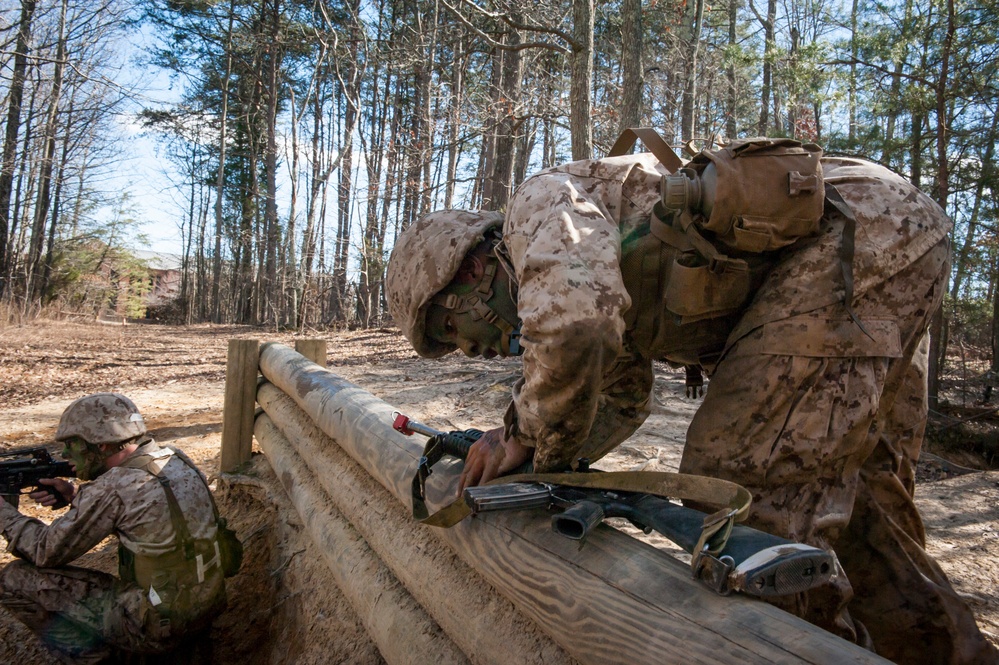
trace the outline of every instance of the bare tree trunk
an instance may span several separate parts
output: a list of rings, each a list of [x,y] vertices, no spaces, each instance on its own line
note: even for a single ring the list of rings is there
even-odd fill
[[[852,0],[850,20],[851,36],[850,35],[851,54],[850,75],[848,89],[848,139],[851,147],[856,145],[857,107],[857,75],[858,41],[857,27],[858,23],[858,0]]]
[[[947,152],[949,138],[947,98],[950,78],[950,59],[956,31],[956,15],[955,0],[947,0],[947,28],[941,49],[940,74],[936,89],[937,135],[936,139],[937,165],[937,172],[935,197],[939,205],[946,211],[949,197],[949,164]],[[939,396],[940,375],[944,366],[948,333],[947,319],[941,307],[934,316],[931,324],[929,365],[928,369],[929,401],[931,410],[937,408]],[[946,276],[944,289],[946,292]]]
[[[758,128],[758,135],[765,136],[769,130],[770,122],[769,113],[772,95],[772,78],[774,53],[776,49],[775,36],[776,6],[776,0],[768,0],[766,19],[762,19],[765,35],[764,60],[762,72],[761,107]]]
[[[453,207],[454,192],[457,173],[457,165],[459,152],[458,139],[461,120],[461,109],[465,92],[464,88],[465,82],[464,74],[468,59],[467,55],[462,51],[460,55],[456,54],[452,62],[451,81],[451,95],[449,101],[448,126],[447,130],[448,146],[448,156],[443,207],[448,210]]]
[[[522,125],[520,130],[515,162],[513,172],[513,189],[526,179],[528,164],[536,142],[537,127],[537,123],[536,119],[528,118]]]
[[[903,104],[900,97],[902,74],[908,53],[909,35],[911,28],[913,5],[912,0],[906,0],[904,20],[901,36],[900,43],[904,49],[896,61],[892,76],[891,90],[889,98],[891,106],[887,115],[884,162],[890,167],[894,167],[900,160],[895,144],[895,131],[897,115],[903,111]]]
[[[420,134],[419,153],[423,168],[419,207],[419,216],[425,215],[430,212],[431,202],[431,167],[433,156],[433,131],[432,127],[433,99],[432,93],[434,89],[431,84],[438,46],[438,32],[439,24],[438,5],[435,1],[430,19],[431,27],[425,46],[421,49],[425,54],[426,59],[421,68],[422,76],[421,83],[424,88],[421,92],[422,108],[419,117]]]
[[[495,200],[497,187],[495,173],[496,169],[495,162],[498,150],[497,145],[501,121],[501,108],[504,99],[503,76],[505,53],[502,49],[494,48],[491,57],[491,72],[492,108],[487,117],[483,135],[482,155],[480,162],[481,197],[480,206],[485,209],[496,209]]]
[[[591,159],[593,151],[591,107],[593,68],[594,34],[594,11],[593,0],[573,0],[573,41],[571,59],[570,102],[570,130],[573,160]]]
[[[51,204],[51,185],[54,163],[59,105],[61,98],[66,48],[65,30],[67,7],[67,0],[61,2],[58,35],[58,41],[48,113],[44,133],[44,148],[32,229],[31,244],[28,257],[29,285],[25,293],[30,297],[41,300],[41,257],[46,237],[45,233],[46,223]]]
[[[264,166],[266,181],[265,216],[264,224],[265,232],[265,263],[266,285],[263,291],[264,298],[261,315],[264,320],[270,320],[268,310],[272,310],[275,322],[280,318],[278,308],[282,303],[277,290],[278,250],[280,239],[280,232],[276,199],[277,177],[277,147],[276,128],[279,91],[278,74],[282,48],[280,44],[280,0],[269,0],[273,3],[270,8],[270,39],[265,49],[265,71],[267,91],[266,126],[267,133]]]
[[[0,174],[0,300],[6,295],[7,287],[8,263],[7,249],[9,236],[12,232],[10,221],[10,207],[16,161],[16,155],[23,96],[24,83],[31,32],[33,14],[36,7],[36,0],[22,0],[13,69],[8,94],[8,108]]]
[[[640,126],[642,121],[642,107],[644,87],[644,71],[642,58],[643,46],[643,36],[641,0],[623,0],[621,8],[622,28],[622,70],[623,70],[620,132],[627,128]]]
[[[521,50],[512,49],[502,51],[501,97],[500,122],[496,132],[494,163],[492,179],[492,198],[489,209],[500,210],[505,208],[511,194],[514,156],[518,141],[518,120],[517,116],[521,95],[522,63]],[[507,34],[507,45],[516,47],[522,41],[517,30],[510,30]],[[514,20],[521,20],[520,16],[516,15]]]
[[[56,178],[56,183],[48,231],[47,248],[42,279],[39,292],[44,295],[48,292],[53,264],[56,231],[60,215],[60,206],[65,169],[68,163],[68,156],[73,126],[75,117],[73,111],[74,106],[72,99],[67,114],[67,124],[65,128],[66,135],[63,141],[62,153]]]
[[[681,139],[685,141],[695,138],[695,99],[697,87],[699,49],[703,22],[704,0],[695,0],[686,10],[691,13],[689,24],[689,41],[687,49],[686,75],[681,110]]]
[[[734,59],[730,63],[726,72],[728,84],[727,98],[726,131],[728,138],[733,139],[737,136],[738,92]],[[737,43],[737,25],[739,0],[729,0],[728,9],[728,47],[733,50]]]
[[[221,323],[222,240],[224,225],[224,190],[227,158],[229,86],[233,63],[232,50],[233,25],[235,14],[235,0],[230,0],[228,26],[226,34],[226,63],[224,77],[221,83],[221,103],[219,125],[218,169],[215,186],[215,229],[211,296],[212,306],[212,320],[217,323]]]

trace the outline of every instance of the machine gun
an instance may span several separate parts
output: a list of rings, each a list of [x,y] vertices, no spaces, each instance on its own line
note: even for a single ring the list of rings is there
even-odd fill
[[[801,593],[827,582],[836,569],[833,553],[733,523],[748,512],[749,493],[742,487],[723,481],[679,474],[591,472],[585,463],[574,473],[514,475],[486,485],[464,489],[462,498],[430,516],[425,503],[427,478],[432,474],[432,467],[446,455],[465,460],[470,448],[484,433],[478,430],[442,432],[397,414],[392,428],[406,435],[417,433],[429,437],[412,483],[413,517],[428,525],[450,527],[469,515],[492,511],[540,508],[561,510],[552,515],[551,529],[566,538],[581,541],[607,517],[623,517],[645,532],[657,531],[690,554],[693,576],[722,596],[737,590],[761,598]],[[702,487],[723,488],[733,498],[729,508],[710,515],[672,502],[661,491],[668,485],[683,490]]]
[[[38,481],[45,478],[74,478],[76,475],[70,463],[56,460],[45,447],[26,447],[0,453],[0,495],[6,497],[13,505],[17,505],[19,496],[24,488],[33,488],[32,491],[46,490],[56,498],[56,503],[51,507],[55,509],[69,505],[64,497],[49,486],[43,485]]]

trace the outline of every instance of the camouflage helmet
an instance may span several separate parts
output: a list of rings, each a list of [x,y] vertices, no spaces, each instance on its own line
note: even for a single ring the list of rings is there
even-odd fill
[[[417,352],[423,357],[436,358],[455,350],[456,345],[443,343],[425,336],[426,311],[431,298],[451,282],[468,252],[483,240],[490,229],[500,229],[503,223],[503,215],[499,212],[448,210],[427,214],[402,232],[396,242],[387,267],[386,288],[389,311]]]
[[[145,434],[146,428],[144,421],[135,404],[126,396],[114,393],[98,393],[77,399],[68,406],[62,414],[55,438],[59,442],[74,437],[79,437],[92,445],[120,443]]]

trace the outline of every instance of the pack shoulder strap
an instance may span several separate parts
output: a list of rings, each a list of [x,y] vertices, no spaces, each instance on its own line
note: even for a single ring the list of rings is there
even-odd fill
[[[122,463],[122,467],[144,470],[155,478],[163,489],[166,497],[173,527],[181,543],[185,556],[189,559],[195,558],[195,547],[194,540],[180,506],[172,489],[169,479],[161,474],[162,470],[170,459],[177,458],[194,472],[202,482],[208,494],[213,513],[214,521],[218,524],[220,518],[216,503],[210,489],[198,470],[182,455],[177,454],[170,448],[163,447],[151,453],[132,456]]]
[[[191,534],[186,520],[179,505],[168,478],[159,474],[153,474],[163,489],[166,496],[171,516],[171,521],[181,543],[185,558],[189,560],[195,558],[196,554],[194,540]]]
[[[166,496],[171,516],[171,522],[180,541],[185,559],[195,562],[198,584],[205,582],[205,573],[213,567],[221,569],[222,561],[217,537],[212,543],[214,551],[214,556],[206,562],[204,555],[197,552],[194,539],[171,486],[170,480],[158,472],[155,472],[147,466],[146,470],[155,477],[163,489]],[[209,488],[198,470],[183,455],[171,454],[195,472],[208,493],[216,525],[219,529],[219,514],[214,499]]]
[[[852,307],[854,291],[853,268],[853,262],[855,251],[855,238],[857,223],[856,216],[838,190],[831,183],[825,182],[825,198],[844,218],[844,230],[841,244],[838,252],[844,284],[844,295],[843,304],[851,319],[867,337],[874,341],[873,337],[856,315]]]
[[[681,160],[655,129],[647,127],[626,128],[618,138],[608,153],[608,157],[624,156],[628,153],[640,138],[646,147],[671,173],[678,171],[683,165]]]

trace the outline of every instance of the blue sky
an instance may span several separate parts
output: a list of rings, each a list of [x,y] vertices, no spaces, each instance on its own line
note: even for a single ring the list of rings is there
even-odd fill
[[[161,252],[180,253],[182,248],[179,222],[183,219],[186,202],[179,200],[171,165],[162,155],[154,136],[146,133],[136,120],[135,113],[144,107],[155,108],[166,107],[179,100],[181,91],[179,85],[172,83],[168,74],[159,68],[137,64],[138,60],[153,44],[153,37],[144,29],[122,45],[132,50],[127,55],[130,65],[123,73],[123,83],[127,84],[130,80],[139,82],[142,97],[127,114],[118,117],[123,137],[122,156],[113,178],[115,190],[130,193],[134,217],[140,221],[139,231],[148,239],[148,244],[134,242],[135,248]]]

